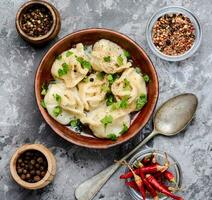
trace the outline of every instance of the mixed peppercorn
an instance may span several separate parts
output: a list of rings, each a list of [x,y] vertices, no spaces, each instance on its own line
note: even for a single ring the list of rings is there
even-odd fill
[[[45,35],[49,32],[51,28],[53,23],[53,19],[50,11],[45,7],[41,5],[37,6],[33,6],[33,7],[28,9],[22,16],[21,21],[21,27],[24,32],[28,35],[32,37],[37,37]]]
[[[48,166],[47,161],[45,157],[41,152],[34,150],[30,150],[25,152],[18,158],[16,165],[16,168],[17,172],[21,179],[25,181],[30,183],[34,183],[40,181],[45,175],[47,171]]]
[[[154,44],[158,49],[158,50],[167,55],[174,56],[175,56],[183,54],[191,48],[194,43],[195,39],[195,29],[190,19],[181,13],[175,13],[173,14],[164,14],[166,15],[160,17],[157,21],[153,27],[152,32],[152,39]]]

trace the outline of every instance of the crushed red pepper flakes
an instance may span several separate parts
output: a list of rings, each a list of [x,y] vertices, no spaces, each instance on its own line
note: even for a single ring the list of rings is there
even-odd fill
[[[162,16],[158,19],[153,27],[152,32],[152,39],[154,44],[158,49],[158,50],[167,55],[174,56],[180,55],[185,53],[186,52],[191,48],[194,43],[195,39],[195,29],[193,24],[189,18],[181,13],[175,13],[171,14],[166,14]]]

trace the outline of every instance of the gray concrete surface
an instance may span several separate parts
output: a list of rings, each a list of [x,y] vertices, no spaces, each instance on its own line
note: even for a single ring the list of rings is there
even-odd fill
[[[79,183],[95,174],[109,165],[116,159],[120,158],[126,151],[130,149],[151,130],[151,122],[137,137],[125,144],[109,150],[93,150],[82,148],[67,142],[56,135],[43,120],[35,103],[34,90],[34,77],[36,69],[41,58],[52,44],[67,34],[80,29],[91,27],[107,27],[125,33],[139,43],[147,52],[154,63],[159,76],[160,86],[160,96],[158,105],[170,97],[183,92],[193,92],[199,97],[199,108],[195,119],[187,130],[177,137],[171,138],[158,137],[151,141],[148,146],[169,152],[179,161],[183,171],[183,195],[186,200],[212,200],[212,194],[212,99],[212,1],[208,0],[125,0],[107,0],[103,1],[87,0],[54,0],[50,1],[60,10],[62,21],[62,28],[58,37],[48,45],[42,48],[33,48],[20,39],[15,28],[15,13],[24,0],[0,0],[0,113],[0,200],[74,200],[74,190]],[[176,63],[165,62],[156,57],[150,52],[145,39],[145,29],[147,21],[154,12],[167,5],[181,5],[192,10],[199,18],[203,28],[203,38],[201,47],[195,55],[184,61]],[[41,143],[51,148],[57,158],[58,170],[54,183],[39,191],[28,191],[21,188],[12,181],[9,175],[9,160],[15,149],[25,143]],[[95,198],[95,200],[131,200],[123,183],[117,178],[123,169],[119,170],[110,180]]]

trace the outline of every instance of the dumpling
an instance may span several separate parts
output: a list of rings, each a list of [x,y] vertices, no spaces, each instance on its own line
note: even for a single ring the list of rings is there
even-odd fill
[[[114,43],[110,41],[105,39],[102,39],[100,40],[94,44],[92,53],[91,54],[91,63],[94,70],[99,71],[103,71],[109,74],[113,74],[118,72],[122,72],[124,70],[128,68],[132,65],[131,63],[127,61],[127,57],[125,56],[124,51],[121,47]]]
[[[78,84],[79,92],[79,94],[83,103],[84,106],[87,111],[91,110],[97,107],[105,100],[105,96],[109,88],[109,84],[106,78],[106,76],[103,76],[102,73],[98,72],[100,73],[91,74],[83,81]]]
[[[85,115],[83,112],[84,107],[80,100],[76,87],[71,89],[66,89],[65,83],[59,82],[60,83],[50,84],[48,88],[47,93],[44,98],[45,105],[48,112],[55,120],[64,125],[67,125],[72,119],[81,117]]]
[[[105,102],[103,104],[94,110],[87,113],[87,116],[81,119],[81,123],[88,124],[89,127],[92,131],[95,136],[101,138],[106,138],[111,139],[111,137],[117,137],[126,132],[128,128],[130,125],[130,116],[124,112],[118,110],[114,111],[112,111],[110,107],[106,106]]]
[[[127,98],[128,104],[129,104],[131,108],[131,112],[136,110],[136,103],[138,100],[142,95],[145,97],[147,93],[146,85],[144,80],[141,74],[137,72],[135,68],[128,68],[130,69],[126,69],[122,74],[120,78],[115,80],[111,87],[111,90],[115,97],[117,101],[120,101],[124,99],[125,98]]]
[[[57,79],[63,79],[65,83],[67,88],[72,88],[76,86],[86,75],[91,67],[91,65],[89,61],[89,58],[85,52],[84,47],[81,43],[80,43],[76,45],[76,47],[64,52],[60,55],[57,58],[53,64],[51,70],[52,76]]]

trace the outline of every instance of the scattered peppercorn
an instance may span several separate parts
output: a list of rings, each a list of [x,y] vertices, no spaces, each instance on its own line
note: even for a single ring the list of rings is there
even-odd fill
[[[195,40],[195,29],[190,19],[181,13],[174,13],[172,14],[166,14],[160,17],[157,21],[153,27],[152,32],[152,37],[154,45],[158,48],[158,50],[167,55],[174,56],[180,55],[183,54],[191,48]]]
[[[30,150],[25,152],[18,158],[16,165],[16,168],[17,172],[21,179],[25,181],[30,183],[34,183],[40,181],[45,175],[47,171],[47,167],[48,167],[47,161],[45,157],[41,152],[34,150]]]
[[[28,9],[22,16],[20,23],[22,30],[28,35],[32,37],[37,37],[42,36],[48,33],[50,30],[52,26],[53,22],[53,20],[51,12],[44,6],[40,5],[36,5]]]

